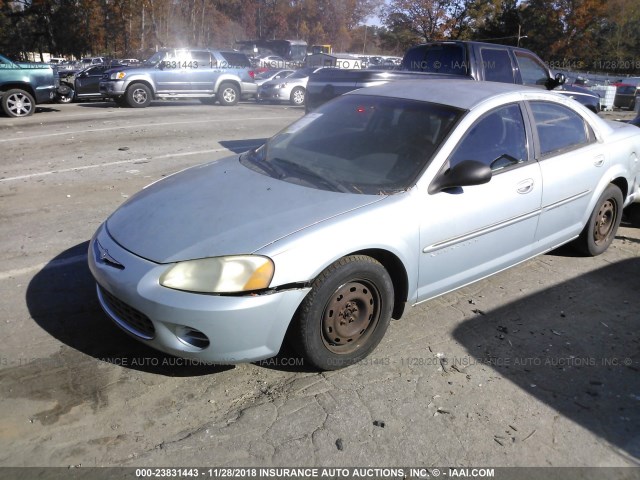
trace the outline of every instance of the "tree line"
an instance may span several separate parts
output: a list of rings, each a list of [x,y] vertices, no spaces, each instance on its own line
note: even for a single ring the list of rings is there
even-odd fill
[[[640,72],[640,0],[389,0],[206,0],[0,0],[0,52],[14,58],[33,52],[78,58],[91,55],[106,55],[117,58],[146,58],[158,48],[176,46],[233,48],[236,41],[254,39],[303,39],[309,44],[331,44],[336,51],[360,53],[401,55],[409,46],[428,41],[451,39],[477,40],[522,46],[531,49],[556,68],[633,74]],[[379,25],[365,25],[372,17],[379,18]]]

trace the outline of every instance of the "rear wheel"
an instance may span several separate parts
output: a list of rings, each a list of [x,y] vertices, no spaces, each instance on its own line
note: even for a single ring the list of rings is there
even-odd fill
[[[3,94],[1,102],[2,108],[5,114],[11,117],[20,117],[29,116],[33,114],[35,110],[35,100],[31,94],[21,89],[11,89]]]
[[[604,252],[610,245],[614,239],[621,221],[623,202],[623,198],[621,190],[616,185],[610,184],[605,190],[599,198],[586,226],[579,237],[576,241],[576,247],[583,253],[590,256],[597,256]]]
[[[373,258],[361,255],[354,255],[340,259],[325,269],[312,284],[312,289],[301,305],[296,319],[294,343],[311,365],[322,370],[334,370],[356,363],[366,357],[380,342],[389,324],[393,307],[394,291],[391,279],[385,268]]]
[[[220,104],[224,106],[232,106],[237,104],[240,98],[240,93],[238,87],[231,83],[222,83],[219,88],[217,96]]]
[[[127,105],[134,108],[142,108],[147,107],[150,103],[152,99],[151,91],[148,86],[142,83],[135,83],[128,88],[125,96]]]

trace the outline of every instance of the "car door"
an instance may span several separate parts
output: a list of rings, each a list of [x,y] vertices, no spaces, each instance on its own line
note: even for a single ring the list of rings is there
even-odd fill
[[[164,61],[160,63],[154,74],[157,91],[161,94],[182,93],[191,89],[191,83],[189,79],[189,74],[191,70],[188,67],[189,58],[185,50],[168,51]]]
[[[542,179],[539,165],[533,158],[528,139],[530,130],[522,113],[522,105],[515,103],[496,108],[484,115],[473,124],[445,162],[439,174],[434,177],[433,185],[440,175],[446,175],[448,169],[465,160],[481,161],[492,168],[492,178],[488,183],[449,189],[425,195],[420,201],[420,253],[418,301],[423,301],[494,273],[530,257],[542,198]]]
[[[205,50],[191,50],[192,64],[192,70],[189,75],[191,83],[191,91],[195,93],[206,93],[213,94],[214,88],[214,79],[213,68],[216,64],[216,60],[209,51]]]
[[[80,73],[76,79],[76,95],[80,97],[85,96],[97,95],[99,92],[99,83],[104,72],[108,67],[100,65],[91,67]]]
[[[589,205],[607,162],[606,154],[601,145],[596,142],[595,134],[587,122],[576,112],[568,106],[544,101],[532,101],[528,104],[536,135],[536,156],[541,167],[544,186],[542,201],[542,209],[536,236],[536,251],[543,251],[556,246],[579,234],[583,228],[583,224]]]

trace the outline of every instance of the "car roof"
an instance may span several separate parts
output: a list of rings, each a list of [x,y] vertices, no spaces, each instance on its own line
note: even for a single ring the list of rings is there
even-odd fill
[[[388,96],[436,103],[449,105],[460,109],[469,110],[489,99],[496,96],[517,93],[535,92],[540,93],[545,92],[542,89],[498,82],[481,82],[470,80],[436,79],[427,78],[423,80],[402,80],[402,88],[398,88],[398,83],[390,82],[383,85],[356,90],[348,94],[373,95]]]

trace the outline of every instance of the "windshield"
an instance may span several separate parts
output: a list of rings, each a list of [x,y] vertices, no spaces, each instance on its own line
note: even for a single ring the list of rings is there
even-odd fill
[[[281,180],[326,190],[365,194],[388,194],[409,189],[423,170],[427,166],[442,143],[464,112],[449,106],[404,99],[358,95],[346,95],[326,104],[292,124],[272,138],[264,145],[241,156],[240,163],[254,170]]]
[[[143,65],[151,66],[155,66],[156,65],[163,60],[167,54],[167,52],[161,51],[159,51],[143,62],[142,61]]]

